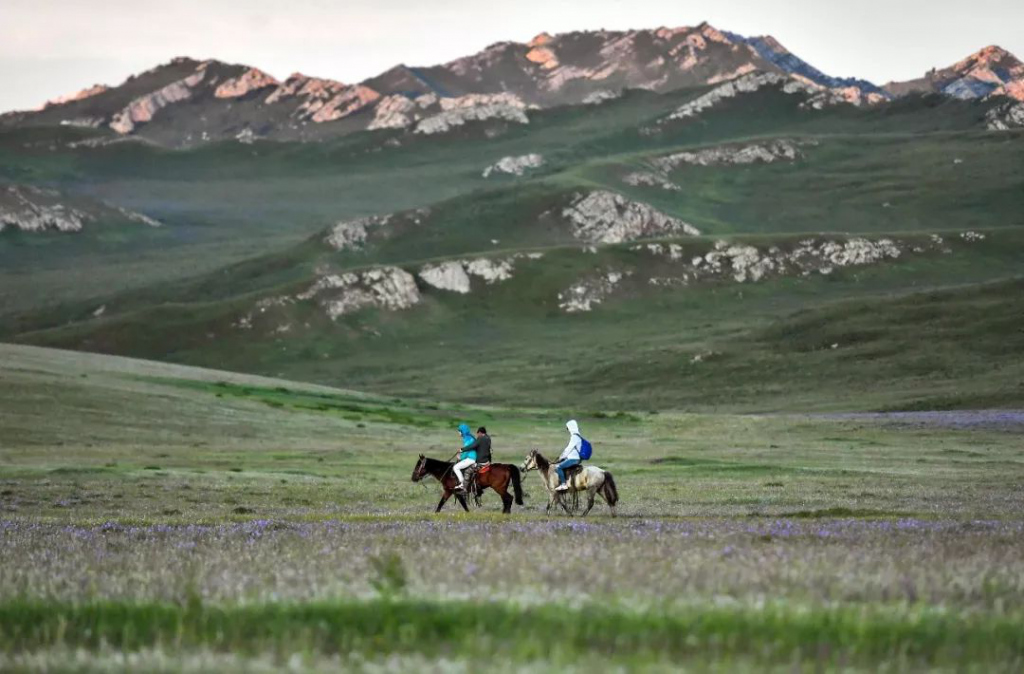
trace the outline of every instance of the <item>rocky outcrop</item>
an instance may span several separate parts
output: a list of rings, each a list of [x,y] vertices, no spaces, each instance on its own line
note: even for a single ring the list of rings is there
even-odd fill
[[[768,87],[776,87],[785,94],[805,96],[805,100],[800,103],[800,107],[810,109],[819,110],[832,106],[845,104],[858,105],[877,104],[887,99],[884,95],[852,86],[848,86],[834,89],[821,86],[802,78],[770,72],[751,72],[719,86],[678,108],[663,119],[661,122],[694,118],[724,101],[741,95],[755,92]]]
[[[135,130],[137,124],[149,122],[155,113],[170,104],[189,99],[192,95],[192,88],[198,85],[203,79],[206,71],[201,69],[187,77],[172,83],[158,90],[135,99],[127,106],[113,117],[109,125],[111,129],[120,134],[128,134]]]
[[[267,73],[255,68],[250,68],[239,76],[229,79],[218,86],[214,92],[215,98],[240,98],[256,91],[272,86],[280,85],[278,81]]]
[[[304,103],[300,108],[301,114],[314,123],[322,123],[338,120],[366,107],[380,98],[380,94],[368,87],[359,85],[346,88],[328,100],[315,99]]]
[[[476,277],[488,284],[509,280],[513,277],[515,263],[519,260],[526,259],[535,260],[543,257],[543,253],[519,253],[503,258],[479,258],[464,260],[452,260],[434,264],[425,265],[418,274],[425,283],[438,289],[468,294],[471,288],[470,277]]]
[[[639,187],[655,187],[670,191],[680,191],[682,187],[672,182],[668,178],[661,174],[649,171],[638,171],[629,173],[623,177],[623,182],[628,185]]]
[[[681,187],[669,178],[670,173],[683,165],[705,166],[744,165],[758,163],[772,163],[780,161],[795,161],[802,156],[798,145],[816,145],[813,141],[796,142],[787,140],[776,140],[767,142],[742,145],[730,145],[676,153],[648,160],[652,170],[631,172],[623,177],[623,182],[631,186],[654,187],[671,191],[680,191]]]
[[[57,200],[59,196],[56,192],[23,186],[8,186],[0,195],[0,232],[9,227],[19,229],[26,232],[40,232],[50,230],[61,232],[77,232],[82,230],[84,222],[93,218],[84,212],[64,205]]]
[[[496,94],[475,94],[454,98],[440,98],[441,112],[423,119],[417,123],[414,132],[428,135],[448,132],[454,128],[462,126],[471,121],[500,120],[524,124],[530,123],[526,113],[527,106],[519,97],[510,93],[505,92]]]
[[[101,84],[97,84],[72,94],[61,96],[51,100],[44,104],[41,109],[45,109],[50,107],[59,106],[74,102],[80,101],[109,91],[110,87]]]
[[[667,244],[655,243],[650,243],[632,247],[631,250],[636,251],[645,251],[657,256],[667,256],[670,260],[675,261],[679,260],[683,258],[683,248],[680,244],[672,243]]]
[[[497,162],[484,169],[482,177],[487,178],[496,173],[501,173],[511,175],[520,176],[524,175],[527,170],[541,167],[544,163],[543,157],[539,154],[532,153],[527,155],[515,156],[508,156],[504,157]]]
[[[629,250],[656,260],[639,260],[634,266],[638,273],[653,269],[645,280],[649,286],[664,288],[680,287],[703,281],[753,283],[780,276],[794,276],[829,275],[843,269],[867,266],[896,260],[908,255],[927,253],[951,254],[952,250],[940,236],[934,234],[926,240],[870,239],[864,237],[836,238],[809,238],[787,247],[775,246],[759,246],[746,243],[719,241],[709,250],[703,246],[688,254],[686,243],[650,243],[634,245]],[[587,276],[558,295],[560,309],[569,313],[589,311],[612,295],[621,281],[633,272],[627,269]],[[957,235],[963,243],[970,244],[986,240],[983,233],[968,231]]]
[[[407,309],[419,303],[421,298],[413,276],[398,267],[383,266],[361,271],[321,275],[308,290],[295,296],[296,301],[315,301],[332,320],[363,309],[374,308],[392,311]]]
[[[99,128],[104,125],[104,119],[95,117],[78,117],[74,118],[61,120],[60,125],[62,126],[78,128]]]
[[[651,163],[663,173],[668,173],[683,165],[704,166],[741,165],[757,163],[773,163],[779,161],[794,161],[802,156],[797,143],[787,140],[777,140],[769,142],[740,145],[728,145],[677,153],[654,159]]]
[[[618,194],[606,191],[596,191],[575,197],[570,205],[562,210],[562,216],[571,223],[574,237],[589,243],[616,243],[643,238],[684,234],[699,235],[699,231],[694,227],[678,219],[666,215],[646,204],[629,200]]]
[[[391,220],[391,214],[381,216],[370,216],[337,223],[330,231],[324,242],[337,251],[360,248],[365,243],[369,230],[386,225]]]
[[[371,88],[363,85],[349,86],[333,80],[306,76],[300,73],[295,73],[277,87],[264,101],[269,105],[282,104],[299,102],[291,114],[294,118],[315,123],[325,123],[344,118],[371,105],[380,99],[380,94]]]
[[[1024,102],[1019,103],[1009,102],[990,109],[986,114],[985,120],[987,129],[997,131],[1004,131],[1017,128],[1024,128]]]
[[[324,101],[329,100],[345,89],[346,85],[334,80],[306,76],[301,73],[293,73],[272,92],[268,96],[265,100],[266,104],[271,105],[297,98],[307,102],[319,100]]]
[[[585,105],[599,105],[605,102],[621,97],[621,92],[617,92],[605,89],[601,89],[590,93],[583,97],[581,103]]]
[[[694,118],[724,101],[745,93],[752,93],[769,86],[790,85],[792,90],[786,93],[795,93],[800,90],[806,93],[813,93],[817,90],[811,85],[796,82],[785,76],[775,73],[760,73],[751,73],[716,87],[704,94],[678,108],[666,117],[666,121]]]
[[[601,274],[580,281],[558,295],[559,308],[568,313],[589,312],[597,305],[604,301],[615,289],[626,275],[620,271],[608,271]]]
[[[81,231],[86,223],[100,219],[128,221],[155,227],[162,225],[157,220],[140,213],[101,202],[78,200],[73,206],[68,203],[66,197],[57,191],[22,185],[10,185],[0,188],[0,232],[7,228],[18,229],[25,232],[38,232],[51,231],[69,233]]]
[[[932,239],[926,246],[914,245],[888,238],[872,240],[861,237],[845,239],[805,239],[789,249],[773,246],[765,248],[747,244],[718,241],[712,250],[702,254],[688,255],[682,246],[672,248],[656,244],[634,247],[634,250],[648,253],[682,263],[678,274],[671,277],[659,277],[650,279],[651,285],[671,285],[670,280],[683,284],[702,279],[729,279],[739,283],[760,281],[770,276],[788,275],[795,276],[807,276],[814,273],[828,275],[839,269],[868,265],[899,258],[906,253],[919,253],[928,250],[946,251],[941,238]]]
[[[447,261],[438,264],[426,265],[419,272],[420,278],[429,285],[438,289],[464,294],[469,293],[471,288],[470,279],[466,272],[464,264],[458,261]]]

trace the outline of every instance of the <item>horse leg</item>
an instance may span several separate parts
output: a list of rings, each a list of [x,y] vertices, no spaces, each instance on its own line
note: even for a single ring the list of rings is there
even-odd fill
[[[595,499],[596,489],[591,488],[587,490],[587,497],[588,499],[586,508],[582,514],[584,518],[593,508],[595,503]]]
[[[498,493],[502,501],[503,506],[502,510],[503,514],[510,514],[512,510],[513,498],[508,492],[507,489],[498,489],[498,487],[494,487],[496,492]]]
[[[460,505],[463,507],[464,511],[468,513],[469,511],[468,505],[464,494],[456,494],[456,498]]]
[[[447,489],[445,489],[438,504],[436,508],[435,513],[439,513],[451,495],[453,493]]]
[[[573,514],[565,501],[564,496],[567,492],[557,492],[555,497],[557,501],[561,506],[567,515],[572,516]]]

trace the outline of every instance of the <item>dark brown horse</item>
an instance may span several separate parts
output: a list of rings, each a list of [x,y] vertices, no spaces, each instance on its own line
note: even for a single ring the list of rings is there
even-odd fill
[[[507,492],[510,483],[514,492],[514,502],[519,505],[523,505],[520,469],[516,466],[511,464],[492,463],[483,470],[477,472],[475,478],[477,499],[486,488],[492,488],[497,492],[503,502],[503,513],[512,513],[513,496]],[[452,470],[454,463],[428,458],[421,454],[412,474],[412,482],[418,482],[428,475],[437,479],[442,485],[443,493],[435,511],[439,512],[453,493],[462,507],[468,512],[465,494],[456,491],[458,480]]]

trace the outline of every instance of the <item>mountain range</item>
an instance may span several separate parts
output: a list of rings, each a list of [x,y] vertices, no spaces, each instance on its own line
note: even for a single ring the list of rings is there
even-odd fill
[[[0,340],[131,356],[291,378],[401,397],[599,410],[722,409],[747,411],[921,409],[1024,404],[1024,275],[1024,107],[1021,62],[995,46],[911,82],[878,84],[825,74],[769,37],[745,37],[703,24],[691,28],[541,34],[527,43],[504,42],[440,66],[395,68],[361,82],[348,84],[296,74],[282,81],[249,66],[180,58],[111,87],[97,85],[30,111],[0,116]]]
[[[415,67],[401,65],[354,85],[296,73],[282,82],[255,67],[182,57],[140,74],[113,88],[99,84],[50,102],[37,111],[10,113],[0,118],[4,127],[63,125],[104,131],[94,142],[137,138],[172,147],[189,147],[223,139],[321,140],[363,130],[406,129],[425,134],[443,132],[472,120],[497,119],[523,123],[530,109],[596,103],[621,95],[624,90],[641,89],[662,93],[689,87],[722,83],[755,72],[780,75],[825,92],[831,101],[870,106],[908,94],[937,92],[964,99],[1001,96],[1024,101],[1024,64],[999,47],[988,47],[948,68],[932,71],[920,79],[878,86],[862,79],[828,76],[795,55],[771,36],[745,37],[703,23],[698,26],[647,30],[570,32],[553,36],[543,32],[527,43],[500,42],[478,53],[437,66]]]

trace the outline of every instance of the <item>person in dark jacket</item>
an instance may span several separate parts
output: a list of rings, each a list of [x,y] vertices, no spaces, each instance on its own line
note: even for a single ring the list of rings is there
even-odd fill
[[[473,443],[463,448],[463,452],[476,451],[476,464],[485,464],[491,462],[491,440],[485,427],[482,426],[477,429],[476,438]]]

